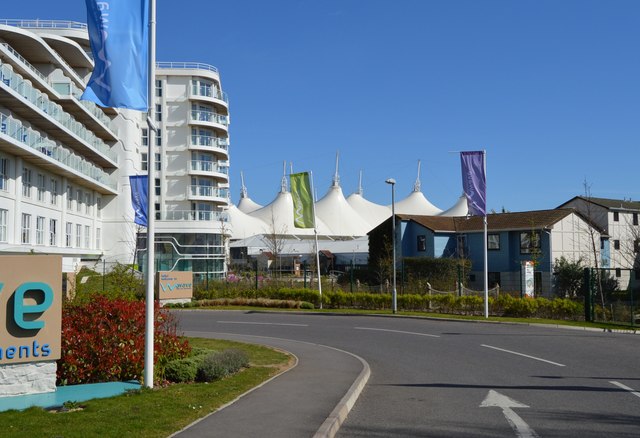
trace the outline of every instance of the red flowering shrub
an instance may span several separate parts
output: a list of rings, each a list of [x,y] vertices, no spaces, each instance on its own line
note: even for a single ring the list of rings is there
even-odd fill
[[[144,365],[145,321],[145,303],[141,301],[131,301],[120,299],[109,299],[103,296],[96,296],[88,303],[64,306],[62,316],[62,334],[61,357],[58,362],[57,377],[59,384],[73,384],[115,381],[142,380]],[[166,363],[170,360],[186,357],[190,351],[188,342],[177,337],[177,322],[171,313],[155,304],[154,363]]]

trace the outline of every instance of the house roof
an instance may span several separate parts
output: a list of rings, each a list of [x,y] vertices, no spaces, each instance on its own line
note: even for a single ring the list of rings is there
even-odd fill
[[[509,213],[500,213],[487,215],[487,230],[492,231],[521,230],[526,230],[548,228],[567,216],[573,213],[579,216],[593,226],[583,215],[573,209],[567,208],[562,209],[544,210]],[[396,215],[402,220],[413,221],[436,232],[462,232],[481,231],[484,229],[483,222],[483,218],[479,216],[461,217],[425,216],[405,215]]]
[[[623,210],[640,210],[640,201],[624,200],[603,198],[587,197],[581,196],[577,196],[559,206],[562,207],[574,200],[579,199],[608,209]]]

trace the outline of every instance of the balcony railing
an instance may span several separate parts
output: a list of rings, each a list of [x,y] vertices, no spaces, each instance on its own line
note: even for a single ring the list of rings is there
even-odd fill
[[[218,70],[215,66],[208,64],[196,62],[157,62],[155,66],[159,69],[191,69],[204,70],[213,72],[218,73]]]
[[[228,163],[222,163],[210,161],[198,160],[191,160],[190,163],[190,167],[192,171],[209,172],[215,172],[227,175],[229,171],[229,167]]]
[[[220,124],[226,126],[228,125],[228,116],[224,115],[221,115],[211,111],[191,110],[191,121],[199,121]]]
[[[35,88],[19,74],[15,73],[10,65],[0,61],[0,79],[3,83],[22,96],[28,101],[55,120],[85,142],[92,148],[103,155],[109,158],[112,162],[117,162],[117,154],[110,149],[104,142],[87,129],[71,115],[64,111],[60,105],[49,100],[46,94],[41,92]]]
[[[70,29],[87,30],[87,25],[85,23],[63,20],[42,20],[38,19],[34,20],[5,19],[0,20],[0,24],[13,26],[23,28],[35,28],[58,29]]]
[[[32,72],[37,76],[44,81],[48,83],[48,79],[38,70],[31,64],[21,55],[7,43],[0,43],[0,47],[1,46],[17,59]]]
[[[212,198],[228,198],[229,192],[229,188],[223,188],[211,186],[197,185],[190,185],[188,188],[188,194],[191,196],[203,197]]]
[[[0,113],[0,133],[5,134],[24,145],[42,154],[71,168],[105,186],[115,190],[117,189],[117,185],[112,179],[110,175],[103,170],[92,163],[74,153],[73,151],[55,142],[40,135],[38,132],[26,127],[19,121]]]
[[[228,104],[229,102],[227,93],[218,89],[214,87],[207,87],[192,85],[191,92],[192,96],[199,96],[212,98],[216,99],[221,100]]]
[[[173,221],[191,221],[228,222],[228,213],[221,211],[203,211],[181,210],[174,210],[172,211],[162,211],[161,213],[160,220]]]
[[[196,146],[202,146],[218,148],[227,151],[229,147],[228,140],[225,138],[214,137],[210,136],[192,135],[191,138],[191,145]]]

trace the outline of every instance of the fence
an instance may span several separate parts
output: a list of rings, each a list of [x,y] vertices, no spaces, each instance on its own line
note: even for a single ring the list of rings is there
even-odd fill
[[[627,290],[621,291],[615,288],[608,273],[616,269],[602,269],[598,270],[591,268],[585,268],[584,273],[585,321],[598,322],[603,322],[624,325],[629,325],[633,327],[640,325],[640,306],[637,304],[640,299],[640,289],[627,288]],[[632,274],[634,271],[630,269],[619,269],[619,271],[624,271]]]

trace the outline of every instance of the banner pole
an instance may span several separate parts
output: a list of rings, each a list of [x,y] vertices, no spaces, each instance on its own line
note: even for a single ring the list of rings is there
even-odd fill
[[[320,302],[320,309],[323,309],[322,290],[319,255],[318,236],[316,219],[315,204],[315,196],[312,171],[309,172],[311,187],[311,194],[313,210],[314,232],[315,239],[317,275],[318,281],[318,286]]]
[[[484,221],[484,284],[485,318],[489,317],[488,289],[488,227],[487,223],[486,202],[486,150],[483,150],[483,163],[485,178],[485,213],[483,223]]]
[[[154,296],[155,264],[155,211],[154,207],[155,185],[155,127],[153,122],[155,87],[156,25],[156,0],[150,0],[149,9],[149,55],[148,78],[148,110],[147,115],[148,137],[148,199],[147,214],[148,218],[147,237],[146,295],[145,334],[144,385],[149,388],[153,388],[154,382]]]

